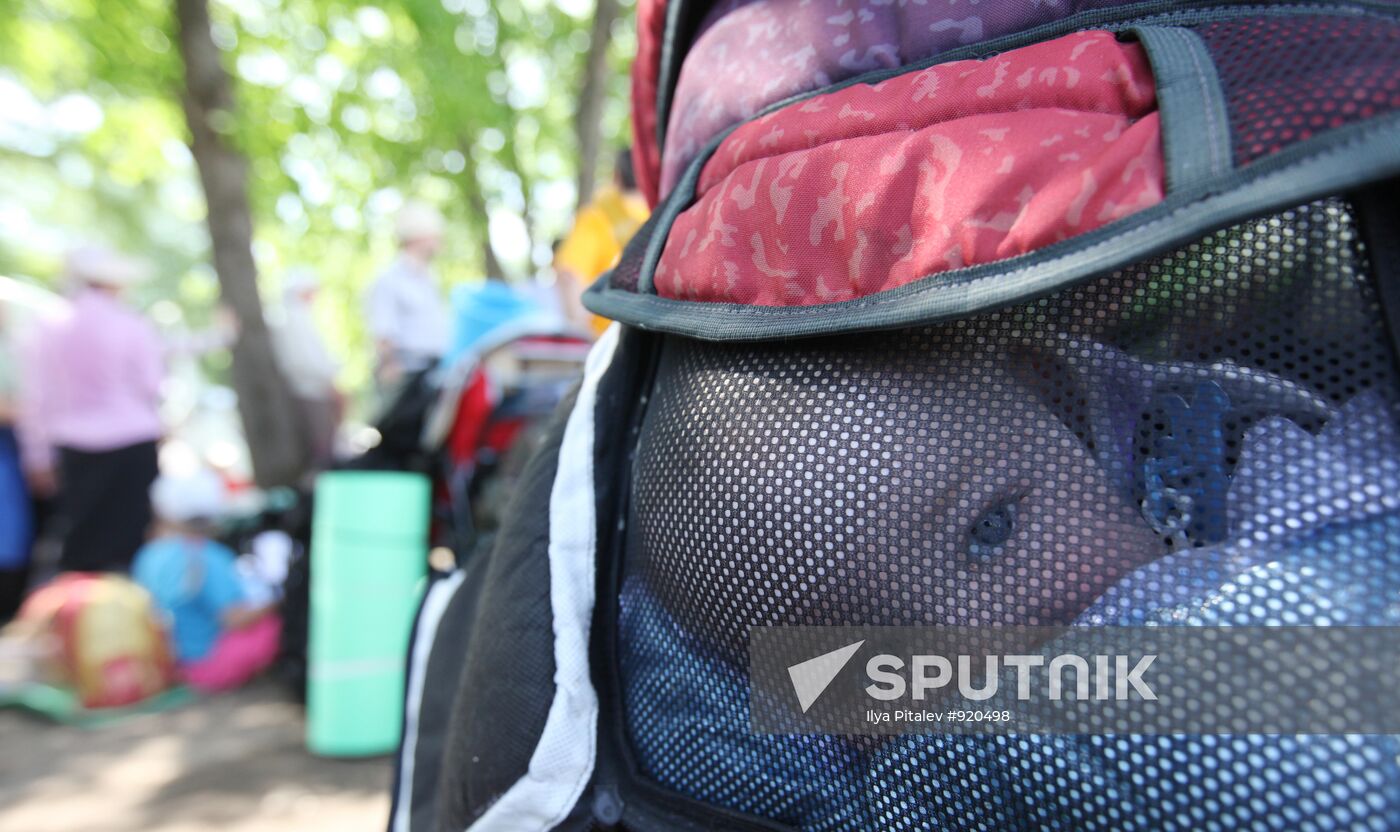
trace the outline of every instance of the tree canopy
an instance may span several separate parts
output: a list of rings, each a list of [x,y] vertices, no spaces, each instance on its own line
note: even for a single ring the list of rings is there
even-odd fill
[[[391,252],[390,219],[405,197],[425,198],[441,206],[453,225],[441,268],[447,282],[479,279],[494,271],[507,278],[524,277],[548,262],[551,240],[567,228],[580,176],[575,112],[585,70],[594,10],[592,0],[384,0],[378,4],[328,0],[212,0],[213,34],[235,84],[234,114],[219,128],[250,161],[249,187],[263,295],[273,300],[288,268],[310,266],[324,283],[326,333],[347,362],[347,381],[355,385],[367,375],[369,358],[360,320],[360,293]],[[166,326],[204,324],[219,294],[209,263],[203,204],[180,105],[182,71],[170,0],[0,0],[0,182],[0,271],[55,281],[65,247],[95,237],[147,258],[159,278],[144,289],[154,318]],[[625,65],[635,45],[628,4],[613,25],[601,126],[604,147],[623,145],[627,128]]]

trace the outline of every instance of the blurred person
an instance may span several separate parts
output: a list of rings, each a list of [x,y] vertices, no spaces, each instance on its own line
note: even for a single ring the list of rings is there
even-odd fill
[[[157,443],[163,432],[159,408],[164,371],[163,344],[149,321],[121,300],[125,290],[146,278],[146,272],[131,259],[101,247],[83,247],[68,253],[64,269],[74,291],[68,313],[41,325],[24,354],[19,417],[19,441],[29,485],[41,499],[58,494],[57,509],[62,532],[59,568],[69,571],[125,571],[144,539],[152,517],[146,493],[157,474]]]
[[[32,514],[26,486],[24,481],[14,427],[17,408],[17,377],[2,308],[0,308],[0,624],[12,618],[22,602],[28,579],[32,533]]]
[[[157,535],[136,554],[132,577],[151,594],[166,619],[181,678],[199,691],[215,692],[239,687],[267,668],[276,657],[282,625],[267,594],[247,585],[239,570],[234,552],[211,538],[213,523],[225,512],[223,484],[212,471],[202,470],[186,476],[161,475],[150,488],[150,498],[159,521]]]
[[[333,461],[336,434],[343,414],[343,399],[335,383],[340,367],[329,351],[315,321],[314,306],[321,285],[310,270],[300,269],[289,273],[284,287],[281,322],[273,328],[274,343],[279,364],[299,404],[312,450],[312,470],[322,470]]]
[[[555,269],[561,302],[570,320],[599,334],[606,328],[608,321],[590,313],[582,306],[581,295],[594,280],[617,264],[624,247],[650,215],[645,199],[637,188],[630,148],[617,153],[612,184],[599,190],[588,204],[579,210],[572,228],[555,253]]]
[[[556,269],[558,253],[563,241],[563,237],[556,237],[551,244],[551,258],[548,266],[535,272],[532,278],[520,286],[520,291],[530,299],[533,304],[545,314],[553,316],[561,327],[572,324],[572,319],[565,316],[565,310],[559,290],[559,279]]]
[[[399,247],[399,255],[379,276],[369,289],[366,312],[369,331],[374,339],[376,350],[375,382],[382,395],[386,397],[435,365],[448,348],[451,335],[450,315],[431,266],[441,247],[444,233],[444,219],[437,209],[424,203],[411,201],[403,206],[396,218],[395,231]]]

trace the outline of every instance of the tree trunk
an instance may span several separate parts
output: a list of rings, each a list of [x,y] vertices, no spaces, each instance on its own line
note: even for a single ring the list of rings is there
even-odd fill
[[[223,301],[234,310],[240,324],[240,334],[233,348],[233,380],[256,480],[263,487],[292,484],[303,474],[309,457],[299,409],[277,363],[257,287],[257,274],[252,252],[252,224],[247,192],[247,161],[227,141],[234,115],[230,84],[217,47],[212,40],[207,0],[175,0],[180,50],[185,65],[183,104],[192,140],[191,147],[206,198],[214,265]]]
[[[607,93],[608,71],[607,60],[613,25],[618,16],[618,0],[596,0],[595,13],[575,124],[579,145],[578,200],[580,206],[590,199],[596,186],[596,177],[602,139],[602,116]]]

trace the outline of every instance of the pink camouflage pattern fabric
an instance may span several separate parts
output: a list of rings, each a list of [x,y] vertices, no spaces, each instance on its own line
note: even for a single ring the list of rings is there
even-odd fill
[[[1105,32],[1084,32],[1002,54],[988,60],[952,62],[869,85],[856,85],[785,107],[738,129],[723,142],[701,172],[696,202],[676,218],[654,276],[657,294],[669,298],[766,306],[808,305],[857,299],[940,272],[1017,256],[1080,234],[1162,201],[1164,174],[1153,78],[1142,48]]]
[[[771,103],[875,70],[904,66],[960,47],[1024,30],[1091,9],[1123,4],[1123,0],[755,0],[725,0],[709,12],[679,74],[662,158],[661,195],[668,193],[689,164],[714,135],[749,118]]]

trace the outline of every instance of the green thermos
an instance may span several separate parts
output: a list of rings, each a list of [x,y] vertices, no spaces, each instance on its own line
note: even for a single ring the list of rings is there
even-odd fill
[[[323,474],[317,479],[311,545],[310,627],[308,651],[307,746],[313,753],[330,756],[352,756],[388,753],[396,748],[400,738],[404,675],[412,622],[427,572],[430,484],[424,476],[409,473],[372,471],[340,471]]]

